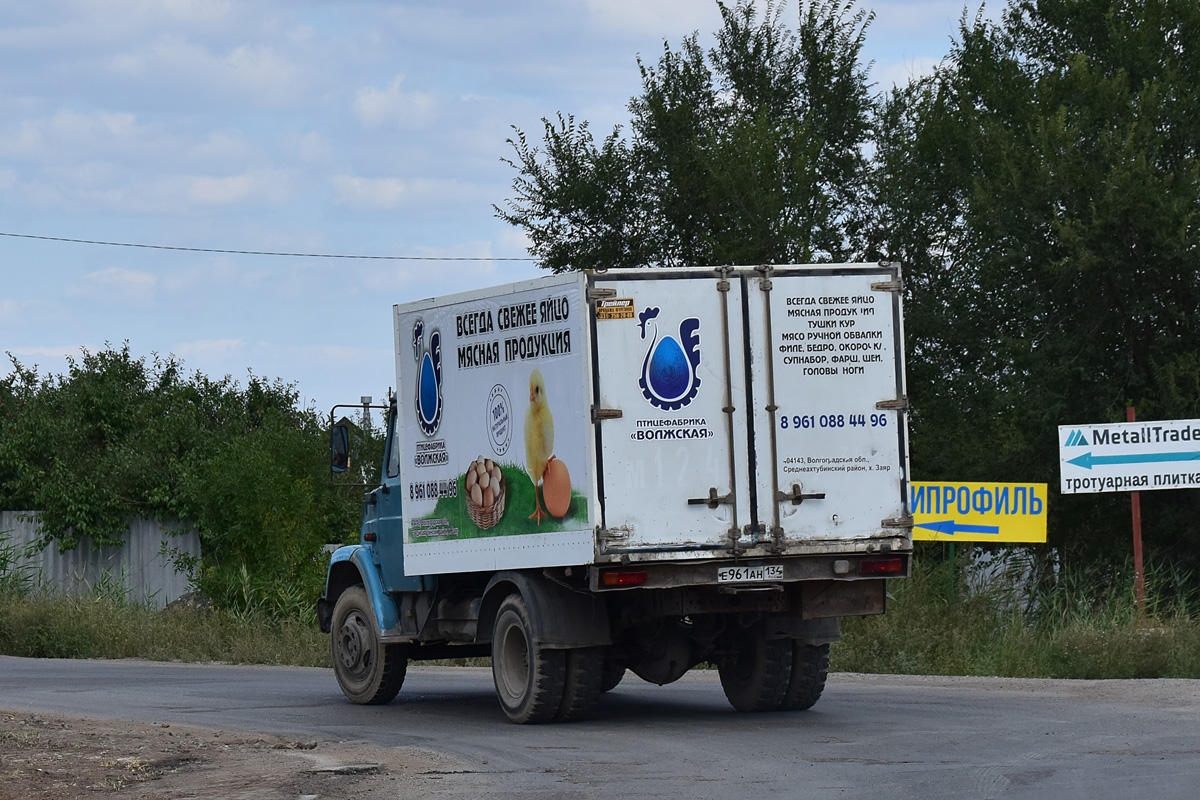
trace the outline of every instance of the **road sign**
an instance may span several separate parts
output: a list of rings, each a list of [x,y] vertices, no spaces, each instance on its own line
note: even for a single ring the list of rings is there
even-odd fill
[[[914,520],[913,539],[924,541],[960,542],[973,541],[1004,543],[1044,543],[1047,537],[1046,507],[1047,483],[1020,484],[965,482],[914,482],[909,483],[910,507]]]
[[[1100,425],[1071,425],[1059,427],[1061,492],[1065,494],[1188,488],[1200,488],[1200,420],[1117,423]]]

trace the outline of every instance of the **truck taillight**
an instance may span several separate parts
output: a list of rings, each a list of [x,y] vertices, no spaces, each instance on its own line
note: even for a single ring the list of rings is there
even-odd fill
[[[634,586],[644,584],[647,580],[647,572],[638,570],[610,570],[602,573],[600,582],[602,587],[612,588]]]
[[[860,562],[860,574],[867,575],[895,575],[904,573],[904,560],[901,558],[884,558],[882,559],[868,559]]]

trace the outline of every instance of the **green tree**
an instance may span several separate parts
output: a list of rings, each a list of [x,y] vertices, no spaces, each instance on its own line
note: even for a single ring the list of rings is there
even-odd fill
[[[892,94],[882,112],[875,191],[880,213],[874,247],[906,263],[915,469],[921,478],[1042,481],[1052,484],[1051,540],[1080,557],[1128,552],[1129,504],[1125,494],[1058,497],[1057,424],[1123,421],[1130,402],[1144,420],[1200,417],[1200,237],[1200,129],[1194,124],[1200,109],[1200,4],[1195,0],[1013,0],[998,23],[964,19],[959,41],[936,74]],[[1200,497],[1194,490],[1143,494],[1148,540],[1198,567]]]
[[[768,3],[760,18],[752,1],[742,0],[732,7],[718,2],[723,22],[714,47],[706,53],[693,33],[676,52],[667,43],[656,67],[639,62],[643,92],[629,102],[631,136],[624,138],[619,127],[597,144],[587,124],[561,114],[545,121],[541,146],[532,145],[519,129],[514,139],[515,196],[496,215],[528,232],[532,252],[552,271],[625,267],[809,262],[815,260],[844,260],[855,252],[864,214],[860,199],[868,175],[864,146],[871,137],[872,101],[859,55],[871,16],[840,0],[820,0],[802,5],[795,31],[782,21],[784,4]]]

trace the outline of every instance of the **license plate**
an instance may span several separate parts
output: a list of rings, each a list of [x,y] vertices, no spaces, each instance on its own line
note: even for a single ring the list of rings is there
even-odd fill
[[[782,565],[777,564],[773,565],[718,567],[717,576],[719,583],[754,582],[781,580],[784,576],[784,570]]]

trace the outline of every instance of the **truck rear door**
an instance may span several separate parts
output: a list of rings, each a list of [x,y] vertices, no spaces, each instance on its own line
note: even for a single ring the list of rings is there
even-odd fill
[[[600,554],[634,551],[701,555],[726,548],[749,525],[751,503],[748,453],[743,283],[729,270],[644,270],[592,276],[590,290],[593,300],[594,414],[597,418],[597,462],[604,520]]]
[[[756,513],[761,536],[788,549],[798,543],[907,535],[904,504],[907,457],[899,267],[884,264],[761,270],[747,276],[747,302],[752,380]]]

